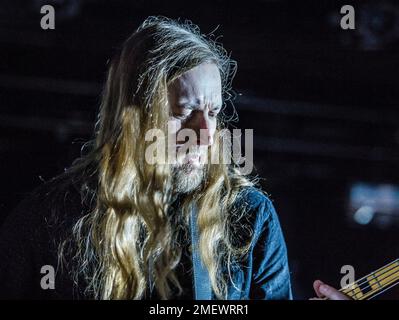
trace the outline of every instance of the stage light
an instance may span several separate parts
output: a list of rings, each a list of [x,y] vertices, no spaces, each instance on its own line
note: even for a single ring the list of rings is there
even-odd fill
[[[399,226],[399,186],[391,184],[375,184],[359,182],[351,186],[349,198],[349,214],[351,221],[361,225],[372,225],[381,228],[386,228],[395,224]]]

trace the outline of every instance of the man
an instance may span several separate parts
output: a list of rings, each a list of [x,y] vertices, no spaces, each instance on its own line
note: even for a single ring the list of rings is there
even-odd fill
[[[223,124],[222,108],[229,95],[229,86],[235,66],[221,47],[203,37],[195,26],[183,24],[164,18],[150,17],[125,42],[116,57],[111,61],[96,125],[95,138],[88,152],[79,159],[64,173],[41,186],[10,215],[2,228],[0,240],[0,289],[2,298],[92,299],[292,299],[286,248],[277,216],[271,201],[231,164],[201,160],[218,158],[222,160],[221,136],[216,134]],[[178,152],[175,162],[148,161],[148,151],[153,141],[146,136],[152,129],[167,133],[167,140],[177,136],[172,145],[177,152],[183,150],[184,140],[178,134],[187,129],[195,133],[197,137],[188,152]],[[51,267],[56,270],[54,282],[49,278]]]

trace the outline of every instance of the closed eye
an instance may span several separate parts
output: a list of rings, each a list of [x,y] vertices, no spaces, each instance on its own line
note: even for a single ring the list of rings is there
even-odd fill
[[[187,119],[189,116],[199,108],[195,106],[186,105],[185,106],[181,106],[180,105],[179,112],[174,114],[174,117],[181,120]],[[212,118],[216,117],[220,112],[221,111],[221,107],[217,107],[215,108],[214,108],[208,112],[208,116]]]
[[[193,108],[189,106],[180,106],[179,108],[179,112],[175,113],[173,116],[179,119],[186,119],[191,113],[193,109]]]

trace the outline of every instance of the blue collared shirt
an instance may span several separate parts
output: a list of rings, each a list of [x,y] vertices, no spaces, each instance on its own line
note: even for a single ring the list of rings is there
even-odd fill
[[[240,199],[234,205],[245,209],[245,216],[235,223],[241,229],[236,232],[242,232],[241,238],[245,241],[245,237],[250,236],[250,249],[244,260],[231,266],[231,280],[229,284],[227,299],[232,300],[250,299],[271,300],[283,300],[292,299],[292,295],[286,245],[276,211],[270,199],[258,189],[251,187],[242,192]],[[194,247],[192,257],[193,264],[194,298],[207,300],[216,298],[211,289],[206,268],[202,265],[196,244],[198,240],[195,219],[191,219],[190,229]],[[242,230],[252,230],[251,235],[246,235]],[[194,209],[191,217],[195,217],[196,212]]]

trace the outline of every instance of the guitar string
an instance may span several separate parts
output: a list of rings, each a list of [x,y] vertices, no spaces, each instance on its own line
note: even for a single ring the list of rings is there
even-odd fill
[[[364,294],[363,293],[361,292],[354,292],[356,293],[350,292],[359,289],[361,291],[367,288],[367,286],[363,287],[364,288],[356,287],[356,288],[346,292],[341,289],[339,291],[347,295],[351,298],[353,298],[356,300],[371,299],[391,288],[398,284],[399,284],[399,270],[396,271],[388,275],[386,275],[387,272],[382,273],[379,277],[380,277],[385,274],[384,278],[380,278],[380,281],[386,279],[386,278],[394,276],[394,279],[391,280],[386,284],[383,285],[389,285],[389,287],[388,288],[380,287]],[[360,293],[364,295],[358,298],[355,296]],[[324,300],[328,300],[328,298],[324,298]]]
[[[357,280],[353,283],[341,289],[342,290],[344,290],[355,284],[360,285],[364,283],[368,282],[367,278],[377,273],[382,270],[384,270],[384,273],[381,274],[383,274],[393,269],[397,266],[399,266],[399,262],[399,258],[395,260],[376,270]],[[366,280],[362,282],[361,282],[362,280]],[[398,263],[397,265],[394,264]],[[393,268],[390,267],[393,266]],[[386,270],[387,269],[389,270]]]
[[[394,272],[389,275],[386,274],[399,267],[399,258],[395,260],[367,275],[361,278],[349,285],[338,290],[343,293],[352,297],[356,296],[357,293],[353,293],[358,289],[363,290],[367,288],[367,287],[371,287],[367,278],[371,276],[375,277],[374,275],[383,269],[385,271],[378,276],[378,280],[374,278],[380,287],[379,281],[383,280],[389,276],[395,276],[397,272],[399,275],[399,270]],[[377,295],[370,297],[370,299],[380,294],[388,289],[382,287],[377,289]],[[354,289],[346,290],[355,285],[358,285]],[[399,277],[391,281],[390,283],[397,281]],[[362,287],[360,286],[366,283],[369,286]],[[390,288],[399,283],[398,282],[388,287]],[[379,289],[384,289],[382,291]]]
[[[383,270],[385,271],[380,275],[382,275],[396,268],[399,264],[399,259],[395,259],[397,260],[391,262],[384,266],[372,272],[350,284],[345,287],[340,289],[341,290],[345,290],[350,288],[351,286],[356,285],[360,286],[361,285],[368,282],[367,278],[368,278],[374,274],[375,274]],[[398,261],[398,264],[395,263],[397,263]]]
[[[356,300],[369,300],[377,296],[382,293],[398,284],[398,278],[392,280],[386,284],[387,287],[380,290],[371,291],[358,299]]]
[[[364,300],[364,299],[368,300],[372,299],[386,291],[395,286],[398,284],[399,284],[399,271],[392,274],[393,275],[398,274],[398,277],[397,277],[389,282],[390,283],[386,284],[390,286],[385,288],[383,287],[379,288],[374,291],[371,295],[367,295],[371,292],[369,292],[358,298],[355,296],[359,293],[354,293],[353,295],[349,295],[349,292],[343,292],[342,289],[340,290],[339,291],[347,295],[351,298],[355,300]],[[330,300],[326,297],[324,297],[323,300]]]
[[[367,285],[362,287],[360,286],[355,287],[355,288],[345,292],[346,291],[341,291],[346,294],[351,294],[356,295],[361,292],[358,290],[363,291],[371,287],[373,287],[369,284]],[[388,272],[379,276],[379,281],[385,280],[386,278],[390,277],[394,277],[399,276],[399,270],[398,270],[391,273],[387,274]],[[383,286],[379,285],[379,288],[372,290],[378,290],[383,288]],[[399,277],[397,278],[395,278],[395,280],[399,279]],[[383,276],[383,277],[380,276],[384,275]],[[376,282],[377,284],[379,283],[377,282]],[[355,292],[356,291],[357,291],[359,292]]]
[[[366,298],[368,300],[372,299],[385,292],[386,291],[399,284],[399,281],[396,282],[392,284],[388,287],[380,291],[376,292],[376,294]],[[358,299],[361,300],[363,299]]]
[[[389,279],[384,285],[384,286],[373,289],[370,291],[363,294],[358,300],[363,300],[368,298],[374,296],[372,295],[380,291],[385,289],[386,286],[389,286],[395,283],[399,280],[399,276],[396,274],[394,275],[397,276],[392,279]]]
[[[368,288],[372,287],[369,282],[367,280],[361,283],[355,282],[352,284],[344,288],[339,290],[340,291],[348,295],[353,294],[353,297],[354,296],[360,292],[353,292],[358,290],[362,291]],[[399,265],[397,265],[390,268],[379,275],[378,278],[374,278],[375,282],[380,286],[382,285],[379,282],[389,277],[397,277],[393,279],[395,281],[399,279],[399,269]],[[348,291],[346,291],[349,287],[354,285],[358,286]],[[368,277],[373,276],[373,272],[365,277],[364,278]],[[384,287],[380,287],[376,289],[378,291]],[[362,287],[363,284],[367,284],[367,285]],[[394,271],[395,272],[390,272],[390,271]],[[375,273],[379,271],[374,272]]]

